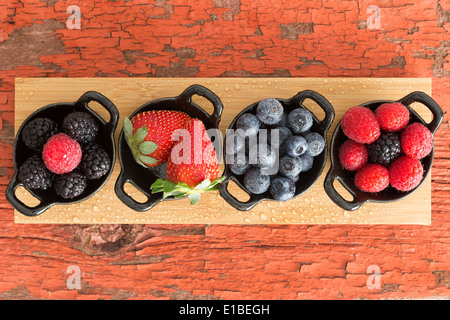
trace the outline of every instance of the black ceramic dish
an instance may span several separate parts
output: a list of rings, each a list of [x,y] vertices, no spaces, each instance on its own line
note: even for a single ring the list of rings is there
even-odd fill
[[[100,190],[109,178],[113,170],[115,161],[115,150],[114,133],[118,123],[119,113],[116,107],[108,98],[97,92],[89,91],[84,94],[75,102],[66,102],[50,104],[39,109],[29,116],[20,127],[17,133],[14,146],[14,162],[15,172],[6,190],[6,197],[16,210],[27,216],[37,216],[55,204],[71,204],[83,201],[90,197]],[[35,207],[30,207],[17,198],[15,193],[17,188],[23,185],[18,178],[18,169],[23,162],[31,156],[32,152],[24,143],[21,138],[23,127],[30,121],[36,118],[42,117],[46,117],[60,123],[67,114],[74,111],[87,112],[93,116],[99,126],[99,130],[96,140],[103,147],[110,157],[111,163],[111,167],[108,173],[98,180],[89,180],[88,184],[84,192],[79,196],[72,199],[65,199],[57,195],[53,189],[45,190],[33,190],[26,188],[32,195],[41,202]],[[92,101],[97,102],[107,110],[110,116],[109,123],[103,119],[93,110],[87,104]]]
[[[115,192],[118,198],[127,206],[136,211],[143,212],[148,210],[164,199],[161,193],[151,194],[151,185],[159,178],[165,178],[165,171],[161,172],[160,168],[145,168],[136,162],[125,139],[123,129],[119,135],[118,148],[119,159],[121,166],[121,171],[117,179],[115,186]],[[134,113],[129,116],[130,119],[139,113],[152,110],[173,110],[185,112],[193,118],[197,118],[202,121],[206,129],[217,129],[219,124],[223,109],[222,101],[210,90],[198,84],[195,84],[190,86],[179,95],[175,97],[163,98],[151,101],[138,108]],[[211,115],[191,100],[194,95],[198,95],[208,99],[215,109]],[[139,202],[132,198],[124,189],[126,182],[130,183],[144,195],[148,198],[143,202]],[[169,197],[163,200],[174,200],[174,197]]]
[[[220,195],[232,206],[241,211],[247,211],[251,209],[259,203],[265,200],[275,201],[269,191],[259,195],[252,194],[246,190],[243,180],[244,175],[236,175],[232,173],[228,165],[225,162],[225,170],[224,174],[226,178],[219,187]],[[313,113],[313,124],[310,130],[321,134],[324,138],[327,146],[327,132],[331,125],[334,119],[335,113],[333,106],[327,100],[327,99],[318,93],[310,90],[306,90],[301,92],[289,99],[277,99],[282,104],[284,109],[287,113],[303,105],[304,99],[312,99],[323,109],[325,116],[323,120],[319,121]],[[327,147],[319,156],[315,157],[313,166],[309,171],[301,173],[301,179],[296,184],[296,190],[294,198],[299,196],[308,190],[317,180],[321,174],[326,163],[327,155]],[[248,194],[249,198],[247,201],[240,201],[228,191],[228,184],[230,180],[235,182],[240,188]],[[242,114],[247,113],[255,114],[257,106],[260,101],[250,105],[237,115],[229,127],[229,129],[235,130],[237,120]]]
[[[370,201],[384,203],[395,201],[402,199],[410,195],[418,189],[429,173],[432,165],[434,154],[434,147],[430,154],[421,160],[424,171],[424,176],[421,183],[413,190],[406,192],[401,192],[389,187],[381,192],[375,194],[361,191],[354,185],[353,181],[355,173],[346,170],[340,165],[339,158],[339,148],[348,138],[344,135],[339,122],[333,134],[330,147],[331,167],[326,176],[324,183],[324,187],[326,192],[333,202],[342,208],[348,211],[358,210],[364,203]],[[406,106],[410,112],[410,123],[415,122],[419,122],[424,125],[434,134],[443,120],[443,112],[439,105],[429,96],[422,92],[417,91],[411,93],[397,101],[374,101],[365,103],[360,106],[369,107],[373,111],[379,106],[384,103],[391,102],[399,102]],[[428,124],[409,106],[415,102],[420,102],[430,110],[433,115],[433,120]],[[349,201],[345,199],[335,188],[332,183],[337,179],[352,196],[353,200]]]

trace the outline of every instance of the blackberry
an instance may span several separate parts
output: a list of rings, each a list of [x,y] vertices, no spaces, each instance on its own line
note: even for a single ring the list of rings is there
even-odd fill
[[[91,144],[83,149],[83,153],[80,167],[87,179],[98,179],[105,175],[109,170],[111,165],[111,161],[106,151],[101,147],[97,144]]]
[[[386,166],[390,166],[390,164],[398,158],[402,152],[401,147],[400,137],[398,133],[390,132],[383,132],[378,139],[374,142],[368,145],[368,152],[369,158],[371,162],[380,164]]]
[[[60,196],[65,199],[69,199],[77,197],[83,193],[87,185],[87,178],[83,175],[75,171],[71,171],[73,172],[63,174],[57,176],[54,187],[56,194]]]
[[[46,118],[37,118],[32,120],[24,126],[22,133],[22,139],[26,146],[32,150],[36,152],[42,151],[44,145],[49,138],[54,135],[58,133],[58,126],[56,122],[50,119]]]
[[[67,134],[81,144],[86,144],[94,141],[99,130],[99,128],[94,118],[89,114],[85,112],[72,112],[66,116],[63,120],[62,128],[63,132]]]
[[[18,174],[18,178],[21,183],[26,187],[30,189],[35,189],[46,190],[52,187],[53,179],[53,175],[46,167],[41,157],[36,154],[27,159],[19,168]]]

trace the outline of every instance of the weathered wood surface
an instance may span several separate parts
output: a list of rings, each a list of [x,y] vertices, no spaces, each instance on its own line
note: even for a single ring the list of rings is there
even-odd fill
[[[426,298],[445,299],[450,298],[450,239],[449,160],[450,132],[448,122],[450,91],[450,65],[448,61],[450,21],[450,4],[446,1],[387,0],[379,2],[314,0],[300,3],[290,1],[204,0],[188,1],[112,1],[100,0],[80,3],[80,29],[69,29],[67,25],[67,1],[10,1],[0,3],[0,243],[0,299],[7,299],[226,299],[230,298],[265,299],[344,299]],[[361,225],[183,225],[128,225],[32,225],[15,223],[13,210],[4,197],[4,190],[12,175],[12,147],[14,131],[14,78],[23,77],[125,77],[413,77],[432,78],[432,96],[445,110],[445,119],[435,139],[436,154],[431,179],[431,226]],[[72,266],[80,272],[80,289],[67,286]],[[372,266],[379,267],[380,285],[367,286]],[[368,7],[378,5],[380,20],[369,18],[378,11]]]
[[[97,91],[105,95],[118,107],[120,114],[119,124],[116,133],[116,142],[122,127],[123,118],[131,114],[140,106],[154,99],[177,96],[191,84],[198,84],[208,87],[222,100],[224,107],[219,128],[224,136],[233,118],[247,106],[266,97],[289,98],[306,89],[313,90],[325,96],[334,106],[336,118],[328,133],[329,142],[340,117],[351,107],[372,100],[398,100],[413,91],[422,91],[431,95],[431,79],[397,78],[260,78],[180,78],[174,79],[86,78],[82,79],[64,78],[17,78],[15,85],[15,132],[37,106],[44,106],[55,102],[75,101],[84,93],[90,90]],[[188,199],[173,201],[163,201],[145,213],[135,212],[120,201],[113,190],[121,165],[117,160],[113,174],[102,190],[88,200],[72,205],[55,205],[36,217],[28,217],[15,210],[15,223],[110,224],[171,224],[175,223],[192,224],[206,223],[211,224],[387,224],[420,224],[429,225],[431,221],[431,176],[427,177],[423,185],[412,195],[400,201],[386,204],[366,203],[357,211],[349,212],[335,205],[324,191],[323,181],[330,167],[329,157],[324,171],[313,187],[301,196],[285,203],[264,201],[248,212],[240,212],[232,207],[216,192],[203,194],[201,201],[194,206],[190,206]],[[428,123],[431,119],[431,112],[418,102],[411,105]],[[21,199],[32,206],[39,201],[23,189],[15,192]],[[308,99],[303,103],[322,120],[324,113],[315,103]],[[195,95],[191,98],[210,113],[213,105],[207,100]],[[137,190],[128,186],[125,191],[138,201],[147,199]],[[92,107],[107,120],[109,115],[106,110],[97,104],[91,103]],[[230,192],[239,199],[245,199],[246,193],[236,186]],[[337,183],[336,187],[345,196],[346,190]]]

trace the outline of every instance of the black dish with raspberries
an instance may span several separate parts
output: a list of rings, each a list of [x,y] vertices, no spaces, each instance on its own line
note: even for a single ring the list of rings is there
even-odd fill
[[[119,115],[117,108],[109,99],[97,92],[89,91],[82,95],[76,102],[56,103],[48,105],[37,110],[24,121],[17,133],[14,146],[14,160],[15,172],[6,190],[6,197],[16,210],[27,216],[37,216],[55,204],[68,204],[80,202],[95,194],[106,182],[112,173],[115,161],[115,150],[114,133],[118,123]],[[16,195],[16,189],[22,185],[29,193],[41,202],[36,206],[32,207],[22,202]],[[107,122],[87,105],[92,101],[97,102],[107,110],[111,119]]]
[[[237,115],[229,127],[224,142],[225,181],[219,187],[220,194],[230,205],[241,211],[248,211],[263,200],[280,201],[288,201],[306,192],[317,180],[321,174],[325,165],[327,157],[327,132],[333,122],[335,114],[333,106],[319,93],[306,89],[289,99],[283,99],[268,97],[250,105]],[[314,114],[303,105],[304,99],[312,99],[324,112],[326,116],[320,122]],[[233,181],[250,196],[246,202],[238,199],[228,190],[228,181]]]
[[[429,96],[425,92],[415,91],[396,101],[384,100],[366,102],[358,106],[348,109],[334,131],[331,141],[330,150],[331,167],[324,180],[324,188],[327,194],[334,203],[346,211],[358,210],[365,202],[372,202],[385,203],[400,200],[415,192],[424,182],[430,171],[434,157],[433,136],[443,120],[443,112],[440,106]],[[369,119],[362,120],[355,118],[353,127],[359,123],[363,125],[356,130],[348,124],[353,122],[347,115],[356,115],[356,111],[360,113],[373,114],[378,127],[378,133],[369,141],[369,133],[374,127],[369,125]],[[409,105],[417,102],[424,105],[431,111],[433,118],[430,123],[426,123]],[[349,200],[345,199],[334,186],[335,180],[339,181],[354,199]],[[412,137],[417,145],[408,145]]]

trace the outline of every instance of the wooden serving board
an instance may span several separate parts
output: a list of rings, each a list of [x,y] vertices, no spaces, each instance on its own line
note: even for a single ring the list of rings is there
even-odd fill
[[[423,91],[431,96],[431,79],[425,78],[17,78],[15,89],[15,131],[34,110],[51,103],[76,101],[84,92],[92,90],[104,94],[117,106],[121,115],[116,133],[116,140],[121,130],[123,118],[148,101],[160,98],[177,96],[191,84],[199,84],[209,88],[221,98],[224,108],[220,128],[223,134],[235,116],[244,108],[254,102],[267,97],[289,98],[306,89],[317,91],[326,97],[335,108],[336,117],[328,135],[330,140],[337,123],[348,108],[371,100],[396,100],[413,91]],[[298,198],[285,202],[262,202],[246,213],[233,208],[220,197],[218,191],[203,195],[199,203],[193,206],[189,204],[188,199],[161,202],[147,212],[135,212],[120,201],[114,193],[114,185],[120,170],[120,164],[117,157],[114,172],[102,190],[82,203],[70,205],[55,205],[37,217],[28,217],[15,210],[15,223],[77,224],[414,224],[429,225],[431,221],[431,174],[420,189],[412,195],[400,201],[386,204],[366,203],[357,211],[348,212],[335,205],[328,197],[323,188],[323,180],[330,166],[329,160],[320,178],[310,190]],[[29,205],[37,201],[23,188],[19,188],[16,195]],[[424,106],[418,105],[413,107],[427,121],[431,120],[431,114]],[[213,108],[204,98],[194,96],[194,101],[209,111]],[[109,116],[103,108],[92,103],[91,107],[107,120]],[[245,193],[235,186],[229,189],[239,198],[245,199]],[[126,187],[127,192],[138,200],[143,197],[132,187]],[[307,106],[321,118],[320,108],[312,104]]]

